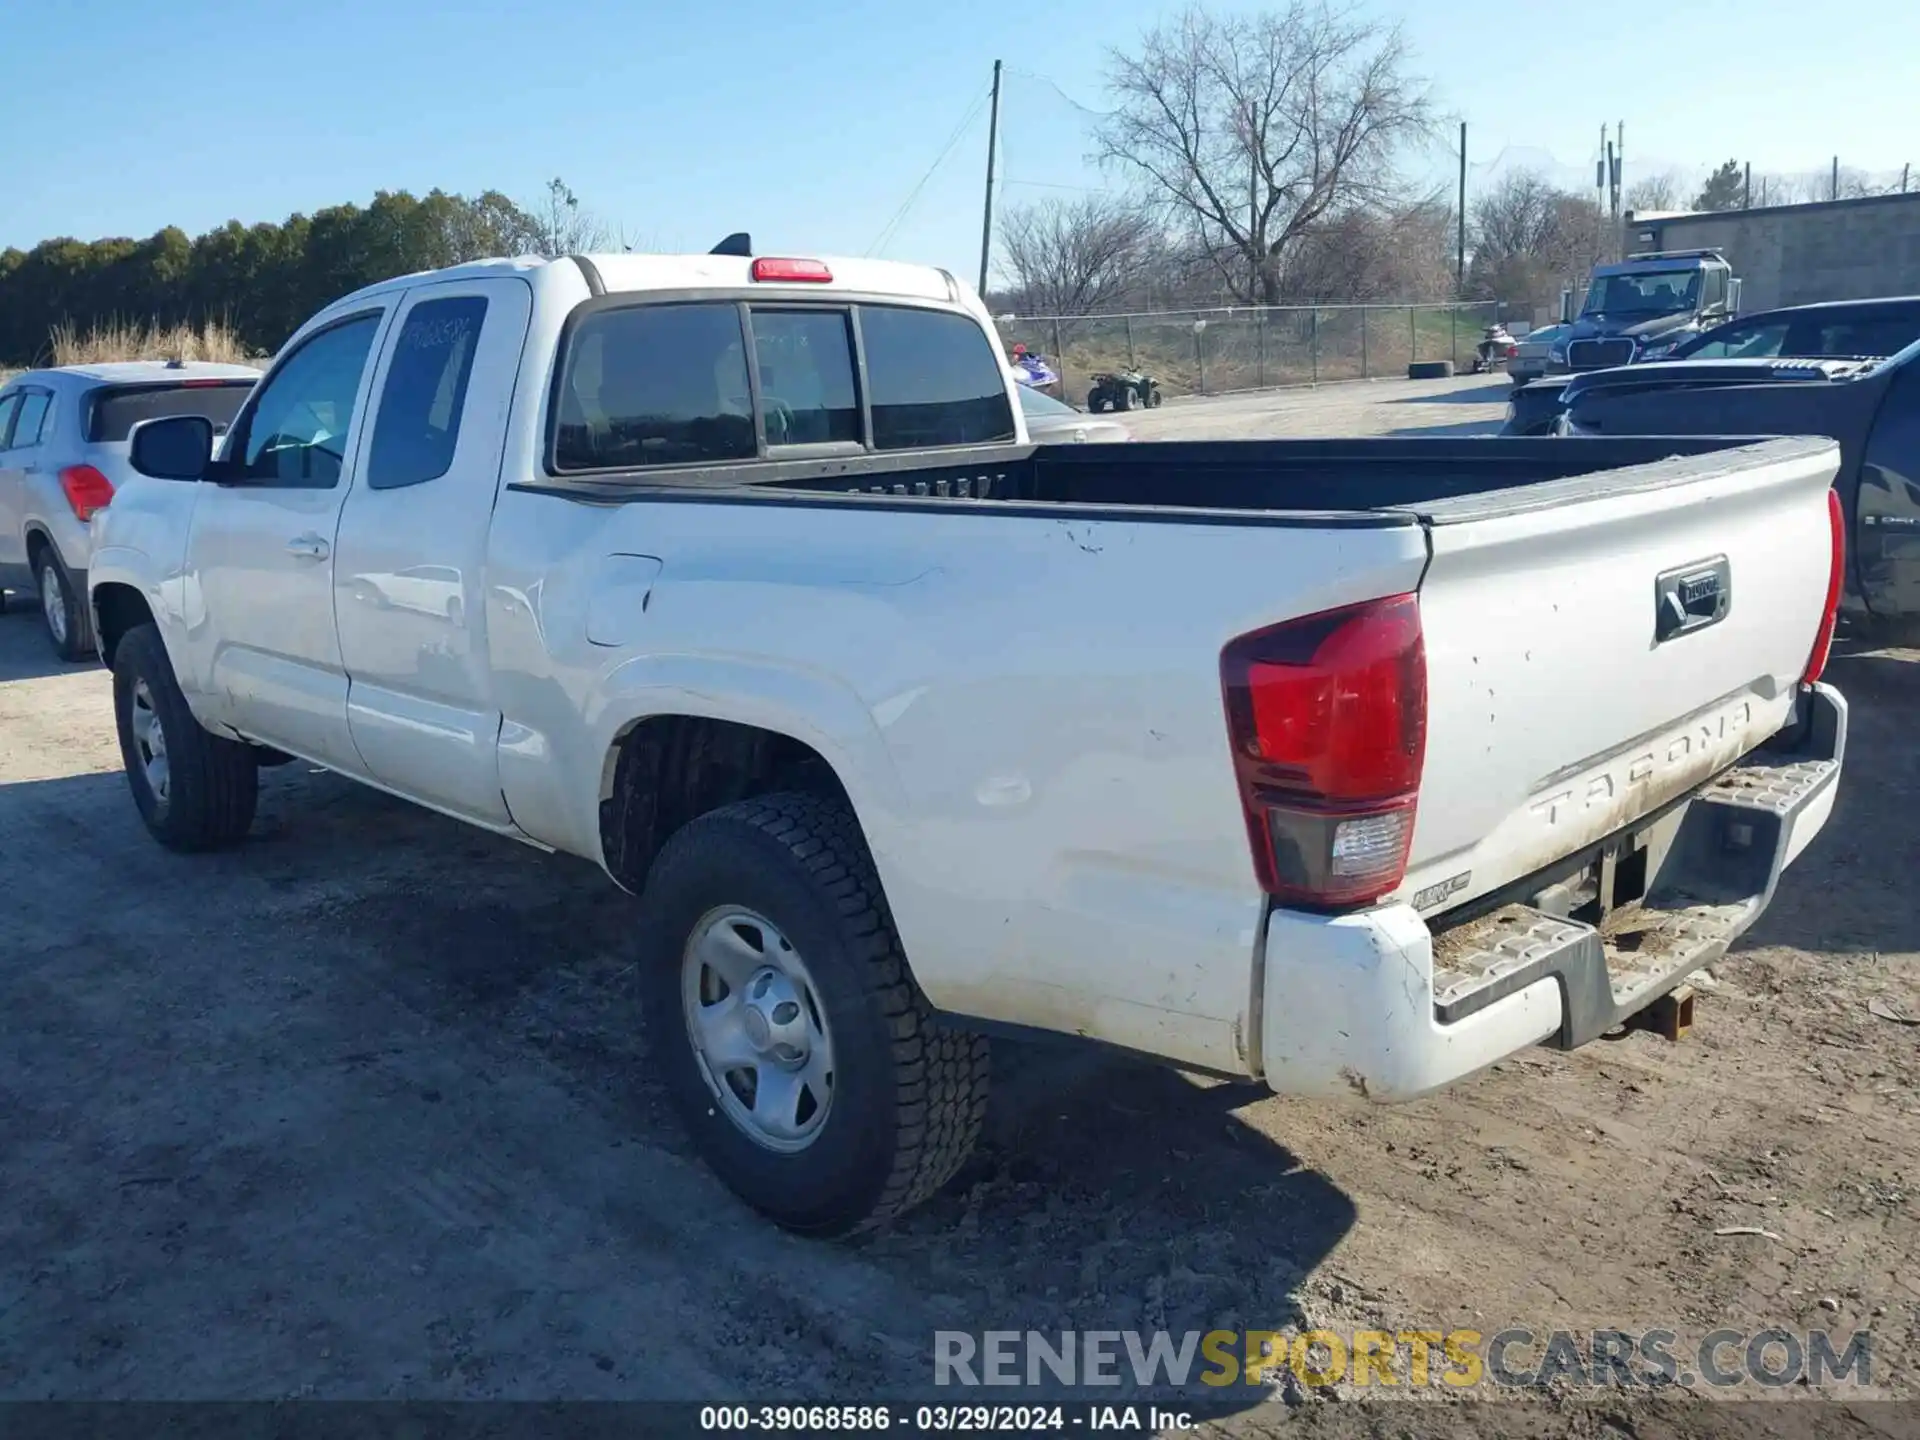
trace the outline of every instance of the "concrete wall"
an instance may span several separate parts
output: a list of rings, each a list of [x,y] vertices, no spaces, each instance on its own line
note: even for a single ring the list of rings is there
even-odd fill
[[[1831,202],[1635,220],[1628,215],[1625,251],[1715,248],[1722,250],[1743,282],[1742,309],[1746,312],[1817,301],[1920,294],[1920,192]]]

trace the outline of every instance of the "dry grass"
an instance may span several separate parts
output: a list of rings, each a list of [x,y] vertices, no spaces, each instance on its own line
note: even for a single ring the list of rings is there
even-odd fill
[[[111,321],[82,332],[68,323],[59,324],[52,333],[52,364],[60,366],[134,360],[180,360],[225,363],[249,363],[255,360],[234,331],[220,321],[209,321],[199,326],[186,325],[164,326]]]

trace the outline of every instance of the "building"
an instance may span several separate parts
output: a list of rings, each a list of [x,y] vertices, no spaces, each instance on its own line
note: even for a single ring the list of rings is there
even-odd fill
[[[1715,248],[1725,255],[1742,283],[1741,308],[1747,312],[1818,301],[1920,294],[1920,191],[1805,204],[1764,207],[1720,212],[1628,214],[1625,220],[1625,253]]]

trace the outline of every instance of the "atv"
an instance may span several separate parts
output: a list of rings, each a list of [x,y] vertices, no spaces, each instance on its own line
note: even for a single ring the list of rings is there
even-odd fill
[[[1088,394],[1088,410],[1094,414],[1108,410],[1127,411],[1138,405],[1147,408],[1157,408],[1162,402],[1162,393],[1156,381],[1150,376],[1135,372],[1103,372],[1092,375],[1093,387]]]

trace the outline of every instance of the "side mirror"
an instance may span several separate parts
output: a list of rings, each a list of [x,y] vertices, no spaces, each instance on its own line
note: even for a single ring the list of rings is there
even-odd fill
[[[1573,323],[1574,318],[1573,303],[1573,292],[1569,289],[1564,289],[1560,291],[1559,302],[1559,323],[1565,325]]]
[[[1729,317],[1737,316],[1741,309],[1741,293],[1742,281],[1738,278],[1730,278],[1727,283],[1727,308]]]
[[[136,473],[156,479],[187,481],[199,481],[207,475],[212,463],[215,427],[204,416],[184,415],[150,420],[134,425],[130,435],[130,462]]]

